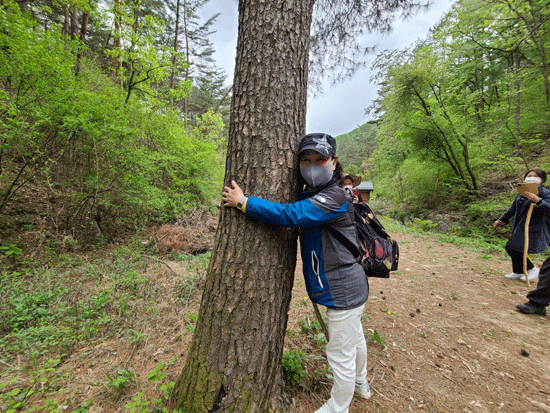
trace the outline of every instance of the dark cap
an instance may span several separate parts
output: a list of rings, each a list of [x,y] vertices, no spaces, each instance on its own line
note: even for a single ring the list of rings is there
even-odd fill
[[[303,151],[310,149],[315,151],[328,158],[334,157],[336,152],[336,140],[330,135],[322,133],[312,133],[304,136],[300,142],[298,150],[298,156],[299,158]]]

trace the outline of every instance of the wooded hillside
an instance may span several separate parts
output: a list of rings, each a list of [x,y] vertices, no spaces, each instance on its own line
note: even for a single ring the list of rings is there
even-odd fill
[[[119,239],[151,224],[170,221],[183,212],[195,208],[212,208],[213,187],[220,188],[224,148],[224,128],[223,117],[227,115],[228,89],[223,86],[224,75],[211,59],[212,47],[208,39],[208,29],[215,17],[201,25],[195,13],[201,2],[190,2],[176,6],[182,15],[173,12],[174,5],[168,2],[59,3],[46,1],[36,2],[5,1],[0,8],[0,190],[0,231],[9,239],[26,244],[40,243],[40,237],[45,237],[53,250],[60,250],[59,244],[70,237],[73,247],[87,245],[101,238],[106,242]],[[185,27],[178,24],[183,18],[187,22]]]
[[[450,12],[435,25],[429,37],[404,50],[386,50],[378,54],[374,64],[372,81],[379,85],[378,98],[369,110],[378,119],[375,137],[369,123],[339,138],[342,159],[355,167],[354,171],[375,182],[375,193],[401,208],[419,211],[427,208],[460,209],[467,203],[477,202],[488,193],[495,195],[513,189],[513,183],[521,180],[529,168],[537,167],[546,170],[550,169],[550,83],[549,78],[550,10],[546,1],[492,0],[464,0],[456,3]]]

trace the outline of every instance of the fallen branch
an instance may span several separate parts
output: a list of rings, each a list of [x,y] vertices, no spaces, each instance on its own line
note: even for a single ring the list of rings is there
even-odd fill
[[[142,255],[142,257],[148,258],[161,263],[165,265],[177,276],[179,275],[170,267],[170,266],[167,262],[163,261],[147,255]]]

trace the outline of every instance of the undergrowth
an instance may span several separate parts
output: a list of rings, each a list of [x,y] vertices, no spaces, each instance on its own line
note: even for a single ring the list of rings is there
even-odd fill
[[[177,357],[158,363],[145,380],[139,377],[131,360],[136,352],[146,348],[150,334],[163,335],[162,321],[184,317],[189,300],[195,300],[205,273],[210,253],[199,256],[179,256],[181,270],[176,274],[159,260],[146,259],[151,253],[140,242],[131,242],[127,245],[103,249],[87,256],[61,255],[54,265],[0,270],[0,412],[87,412],[94,404],[93,397],[84,398],[78,388],[85,384],[75,382],[77,365],[88,363],[87,368],[105,371],[90,383],[84,383],[92,389],[92,394],[104,396],[112,403],[131,412],[165,411],[162,406],[174,382],[166,377],[166,369],[174,364]],[[129,355],[125,362],[114,361],[113,356],[126,350]],[[189,315],[187,324],[193,328],[197,316]],[[145,390],[152,382],[156,387],[153,395]],[[162,348],[155,353],[169,355],[170,349]],[[112,349],[109,342],[116,342],[120,348]],[[189,334],[192,329],[186,328],[180,334]],[[18,251],[11,246],[4,251]]]

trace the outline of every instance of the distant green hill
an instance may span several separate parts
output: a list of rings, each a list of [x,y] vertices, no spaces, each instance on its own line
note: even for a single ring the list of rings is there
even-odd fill
[[[364,161],[371,156],[376,146],[376,132],[378,128],[376,121],[369,121],[350,132],[336,137],[338,148],[337,152],[339,159],[342,163],[346,172],[353,173],[359,173],[359,168]]]

